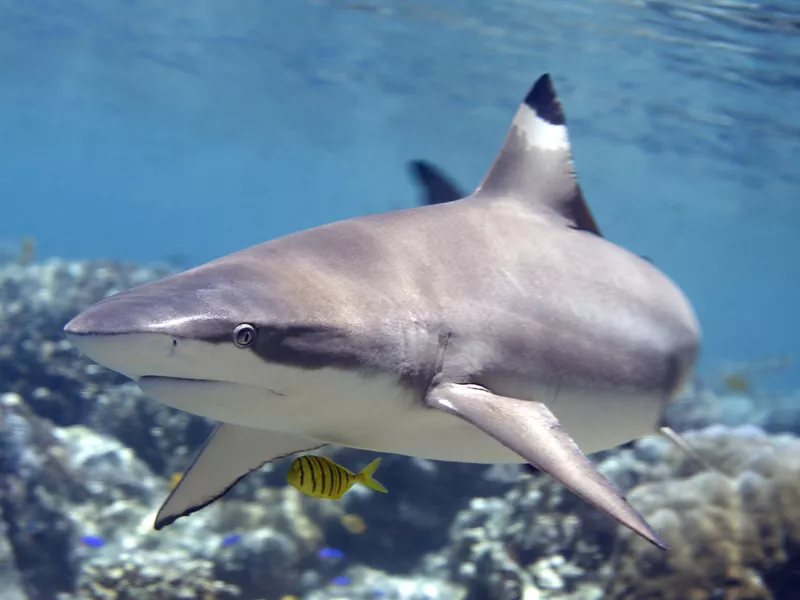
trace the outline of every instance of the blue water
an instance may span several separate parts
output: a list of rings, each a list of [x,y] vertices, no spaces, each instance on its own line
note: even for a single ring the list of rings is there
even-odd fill
[[[436,161],[468,188],[477,184],[496,152],[519,100],[536,77],[546,71],[552,75],[566,109],[581,183],[602,229],[609,238],[651,258],[682,285],[695,304],[705,329],[704,363],[786,353],[800,356],[800,166],[800,5],[790,0],[775,3],[522,0],[396,2],[325,0],[216,1],[0,0],[0,241],[35,235],[41,256],[106,257],[153,261],[179,256],[189,265],[280,235],[328,221],[415,204],[415,191],[405,173],[405,161],[416,157]],[[782,382],[800,384],[797,366]]]

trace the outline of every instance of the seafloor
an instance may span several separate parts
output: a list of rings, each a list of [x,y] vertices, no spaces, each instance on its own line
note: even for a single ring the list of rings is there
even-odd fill
[[[246,477],[225,499],[157,533],[152,527],[154,513],[168,492],[170,480],[212,429],[207,420],[161,406],[143,397],[135,385],[79,356],[61,335],[62,324],[91,303],[120,290],[166,274],[169,269],[108,262],[68,262],[54,259],[30,265],[8,260],[0,269],[0,600],[143,599],[406,599],[532,600],[539,599],[745,600],[800,599],[800,397],[727,392],[696,384],[668,409],[667,421],[689,441],[709,467],[703,470],[662,438],[645,438],[626,448],[595,456],[600,466],[674,548],[664,553],[639,539],[543,475],[532,475],[517,467],[464,465],[385,456],[376,477],[390,489],[386,496],[354,487],[340,502],[310,498],[285,485],[285,462]],[[332,452],[337,460],[355,470],[375,455],[343,449]]]

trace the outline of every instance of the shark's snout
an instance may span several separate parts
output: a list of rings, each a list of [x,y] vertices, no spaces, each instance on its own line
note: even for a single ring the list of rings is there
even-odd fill
[[[70,339],[79,343],[82,337],[111,336],[124,336],[134,334],[162,334],[177,338],[210,340],[219,335],[230,335],[231,324],[247,312],[248,300],[246,285],[231,286],[225,269],[206,269],[189,271],[135,287],[100,301],[79,314],[65,325],[64,330]]]
[[[149,304],[146,299],[133,297],[128,293],[124,292],[93,305],[76,316],[64,326],[64,331],[71,340],[87,336],[106,336],[158,331],[164,319],[157,316],[160,311],[157,304]]]
[[[237,268],[223,264],[184,272],[121,292],[91,306],[63,326],[66,337],[80,352],[99,364],[137,380],[145,376],[197,379],[242,379],[241,374],[233,372],[249,352],[249,344],[236,343],[236,332],[243,328],[268,325],[279,311],[270,296],[271,286],[263,283],[256,287],[247,273],[233,284],[233,275]]]
[[[144,305],[122,295],[113,297],[95,304],[76,316],[64,326],[65,335],[72,345],[80,352],[97,363],[134,379],[148,371],[147,362],[168,352],[172,339],[157,320],[153,318],[153,310],[148,311]]]
[[[210,309],[206,291],[201,288],[188,289],[181,279],[168,278],[118,293],[91,306],[76,316],[63,327],[66,337],[81,353],[100,364],[134,379],[144,375],[156,373],[168,366],[178,344],[191,341],[212,342],[223,339],[229,339],[231,326],[226,317]]]

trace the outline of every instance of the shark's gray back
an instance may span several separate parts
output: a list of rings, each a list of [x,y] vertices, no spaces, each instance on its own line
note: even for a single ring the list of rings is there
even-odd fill
[[[577,229],[558,227],[513,199],[479,197],[448,204],[367,216],[334,223],[273,240],[221,259],[259,272],[252,280],[271,287],[267,294],[282,299],[287,328],[294,323],[319,323],[316,341],[330,351],[330,335],[341,339],[336,350],[360,367],[367,365],[402,376],[429,374],[430,365],[445,343],[458,350],[467,372],[494,379],[509,376],[558,384],[562,378],[587,388],[672,393],[678,383],[679,362],[693,360],[694,320],[678,288],[650,263],[596,235]],[[679,349],[665,360],[665,349]],[[315,343],[311,335],[306,350]]]

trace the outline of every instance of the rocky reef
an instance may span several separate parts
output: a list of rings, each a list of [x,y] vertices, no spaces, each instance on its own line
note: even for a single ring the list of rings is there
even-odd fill
[[[171,476],[182,469],[214,423],[149,401],[133,384],[79,356],[63,338],[60,328],[78,311],[109,294],[169,273],[168,269],[113,262],[9,262],[0,269],[0,600],[264,599],[527,600],[651,599],[656,600],[791,599],[800,583],[800,397],[765,405],[743,394],[718,395],[707,390],[688,390],[665,414],[707,464],[703,469],[663,438],[647,437],[625,448],[595,456],[602,470],[673,546],[669,553],[655,549],[545,476],[531,474],[517,466],[479,466],[385,456],[378,477],[390,490],[385,496],[357,486],[337,502],[310,498],[285,485],[286,462],[279,462],[249,476],[219,502],[157,533],[152,527],[154,514],[169,490]],[[363,467],[375,454],[336,448],[330,454],[353,470]]]
[[[615,555],[615,576],[610,587],[611,597],[663,600],[708,599],[714,598],[785,599],[797,597],[800,567],[800,440],[790,435],[770,436],[756,427],[746,426],[731,430],[721,426],[712,426],[705,430],[685,434],[687,440],[711,469],[698,471],[695,465],[678,452],[666,458],[670,466],[669,473],[651,473],[647,481],[633,490],[629,498],[673,546],[673,552],[660,554],[621,531]]]

